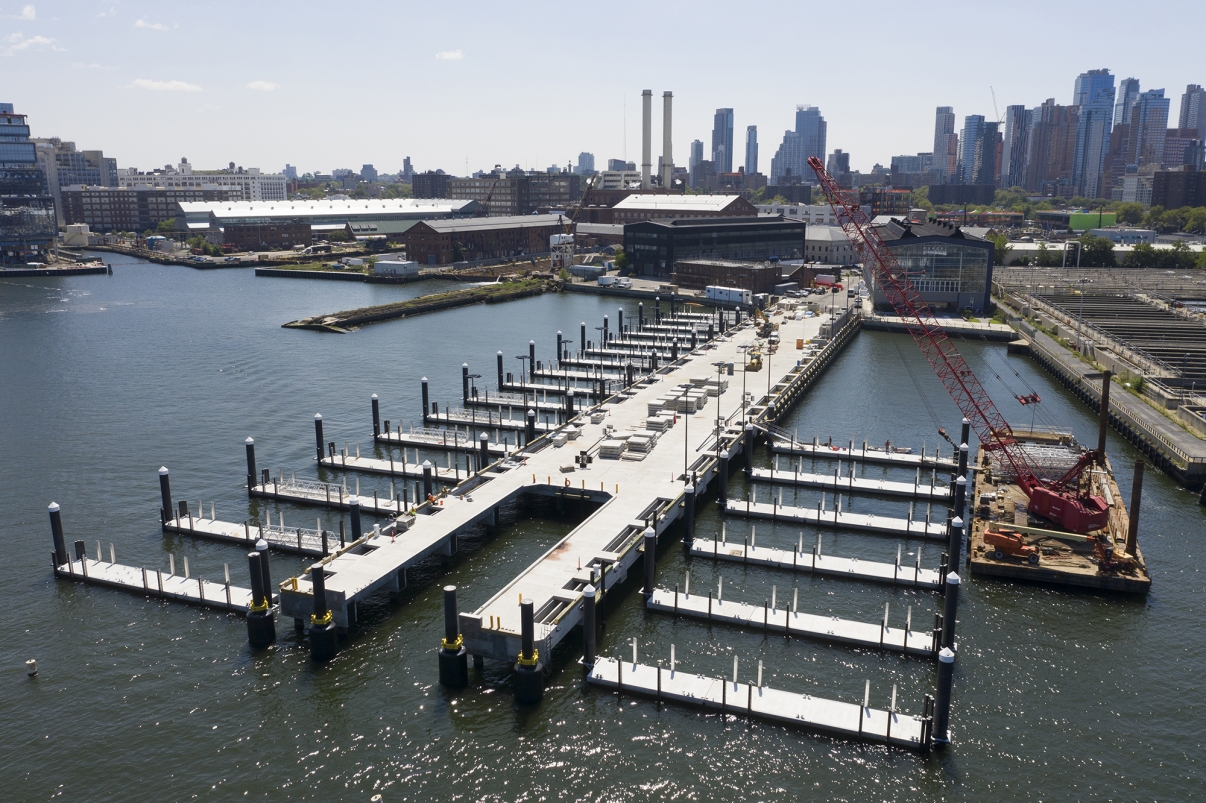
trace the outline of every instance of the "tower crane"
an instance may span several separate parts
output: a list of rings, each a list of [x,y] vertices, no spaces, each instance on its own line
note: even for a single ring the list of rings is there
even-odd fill
[[[1081,476],[1096,459],[1095,451],[1087,451],[1063,476],[1056,478],[1044,477],[1015,438],[1012,430],[909,278],[858,204],[841,190],[818,157],[810,157],[807,162],[813,170],[840,224],[865,266],[873,272],[882,290],[942,383],[973,428],[985,449],[998,453],[1012,471],[1018,485],[1029,499],[1028,510],[1049,519],[1072,532],[1085,533],[1105,527],[1108,521],[1108,507],[1104,499],[1081,490]]]

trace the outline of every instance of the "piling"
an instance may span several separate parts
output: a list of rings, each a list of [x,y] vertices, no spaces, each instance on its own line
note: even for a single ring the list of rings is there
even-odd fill
[[[530,339],[529,344],[529,366],[530,372],[534,372],[536,369],[536,360],[535,341]],[[529,372],[529,377],[532,375]]]
[[[1095,455],[1095,460],[1098,466],[1104,468],[1106,456],[1106,436],[1109,420],[1109,400],[1112,372],[1108,370],[1103,371],[1101,398],[1098,420],[1098,443]]]
[[[643,330],[644,325],[643,302],[638,302],[638,321],[637,330],[638,332]]]
[[[746,423],[744,432],[743,451],[745,467],[744,468],[747,477],[752,476],[752,458],[755,428],[752,423]]]
[[[161,466],[158,471],[161,496],[161,523],[165,525],[169,521],[173,518],[173,507],[168,470],[165,466]]]
[[[964,524],[963,519],[959,516],[955,516],[951,521],[949,531],[948,553],[950,562],[950,566],[956,567],[960,565],[964,535]]]
[[[462,363],[462,398],[464,407],[468,407],[469,401],[469,367],[467,363]]]
[[[260,551],[250,551],[248,555],[252,594],[247,617],[248,640],[253,649],[262,649],[275,641],[276,636],[274,619],[263,583],[263,573],[260,563]]]
[[[351,535],[353,543],[362,537],[362,528],[360,502],[358,496],[351,496],[348,500],[351,523]]]
[[[961,426],[960,443],[965,444],[969,442],[970,434],[970,420],[965,417],[961,421]]]
[[[942,628],[940,646],[951,650],[955,650],[955,629],[957,612],[960,578],[956,571],[950,571],[947,575],[945,580],[946,586],[944,597],[942,620]]]
[[[955,654],[953,650],[945,647],[939,651],[938,675],[934,709],[933,742],[943,744],[949,743],[949,719],[953,681]]]
[[[254,444],[253,438],[249,437],[245,441],[245,445],[247,469],[247,483],[249,494],[251,490],[256,484],[256,479],[257,471]]]
[[[618,336],[622,337],[624,330],[624,313],[623,308],[619,308],[618,311],[617,325],[616,329]]]
[[[66,546],[61,519],[60,506],[53,501],[48,507],[56,562],[56,567],[69,563],[70,558]]]
[[[564,355],[563,342],[563,334],[561,330],[558,330],[556,334],[557,347],[557,360],[558,366]]]
[[[730,455],[728,451],[724,451],[720,453],[717,471],[718,491],[718,502],[722,516],[727,504],[727,492]]]
[[[536,439],[536,427],[537,415],[535,409],[528,409],[527,413],[526,428],[526,440],[525,445],[529,444]]]
[[[380,417],[379,400],[378,395],[374,393],[371,397],[372,420],[373,424],[374,437],[379,436],[381,431],[380,422]]]
[[[696,502],[695,493],[696,489],[693,485],[689,484],[684,488],[684,543],[689,550],[693,540],[695,525],[695,510]]]
[[[671,345],[671,362],[677,362],[679,358],[679,342],[676,336]]]
[[[462,688],[468,686],[468,659],[467,652],[463,644],[463,636],[459,632],[459,622],[456,598],[456,586],[448,585],[443,588],[444,602],[444,634],[438,654],[439,684],[449,687]]]
[[[587,585],[583,592],[584,603],[583,614],[583,628],[584,650],[583,664],[588,670],[594,665],[597,653],[596,596],[596,591],[593,585]]]
[[[952,511],[954,516],[961,519],[965,517],[966,494],[967,482],[965,474],[960,474],[955,481],[953,507]],[[951,554],[956,557],[950,565],[957,565],[957,554],[953,552]]]
[[[653,527],[647,527],[644,533],[644,585],[643,592],[647,598],[651,597],[655,586],[656,556],[657,535]]]
[[[270,570],[268,550],[268,542],[261,537],[256,543],[255,547],[260,556],[259,561],[259,565],[264,593],[269,604],[272,602],[273,588]]]
[[[966,477],[969,453],[968,445],[966,441],[962,441],[957,454],[958,461],[957,476]]]
[[[574,391],[570,388],[566,393],[564,402],[565,406],[564,415],[567,424],[574,416]]]
[[[479,471],[483,471],[490,465],[489,444],[489,440],[488,433],[483,432],[479,437]]]
[[[430,409],[428,380],[425,376],[421,378],[421,392],[422,414],[421,423],[426,423]]]
[[[337,634],[332,613],[327,604],[325,592],[325,568],[320,564],[314,564],[310,569],[314,610],[310,618],[309,633],[310,637],[311,659],[317,662],[327,662],[335,657],[338,644]]]
[[[659,324],[661,323],[660,302],[660,296],[655,296],[654,321],[655,323]]]
[[[584,321],[580,323],[580,330],[579,351],[580,355],[584,354],[586,347],[586,323]]]
[[[1131,503],[1129,511],[1129,523],[1126,541],[1126,552],[1133,556],[1137,556],[1137,536],[1139,521],[1141,497],[1145,465],[1141,458],[1135,461],[1132,485]]]
[[[433,490],[432,467],[430,461],[425,460],[422,465],[423,477],[423,500],[429,500],[433,498]]]
[[[537,704],[543,699],[543,679],[544,667],[540,661],[538,652],[534,645],[534,602],[530,599],[521,601],[521,649],[515,667],[515,700],[522,704]]]
[[[497,366],[497,378],[498,390],[502,392],[504,385],[504,372],[503,353],[500,349],[496,354]],[[426,399],[423,403],[426,409]]]

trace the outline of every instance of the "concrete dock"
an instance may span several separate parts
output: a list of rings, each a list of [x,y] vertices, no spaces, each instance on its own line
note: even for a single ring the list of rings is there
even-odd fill
[[[881,447],[875,447],[850,443],[845,445],[820,443],[818,438],[810,443],[792,440],[781,435],[775,435],[769,448],[774,452],[811,458],[862,462],[911,468],[936,468],[942,471],[954,471],[957,467],[957,460],[951,457],[944,458],[940,456],[940,452],[915,454],[911,452],[886,451]]]
[[[191,578],[173,574],[164,575],[162,570],[154,570],[79,556],[75,559],[54,567],[55,577],[126,591],[144,596],[171,600],[243,615],[247,613],[251,593],[249,589],[232,586],[229,582],[217,583],[197,577]]]
[[[588,671],[587,682],[626,693],[698,707],[708,711],[769,721],[827,733],[841,737],[858,739],[925,751],[930,743],[929,722],[926,718],[891,710],[884,710],[720,678],[688,673],[681,670],[600,657]]]
[[[867,495],[904,497],[925,501],[944,501],[950,498],[950,487],[926,484],[878,479],[870,479],[854,476],[852,463],[850,476],[842,476],[839,467],[831,476],[799,471],[797,465],[790,471],[754,468],[751,473],[752,478],[759,482],[806,487],[820,488],[848,495],[863,494]],[[931,477],[918,477],[928,481]]]
[[[815,547],[806,552],[799,549],[785,550],[769,547],[750,546],[746,543],[723,543],[717,540],[696,538],[690,546],[691,556],[812,574],[891,584],[895,586],[937,590],[941,587],[941,575],[939,571],[921,567],[921,551],[919,547],[915,565],[911,566],[898,562],[886,563],[820,554]]]
[[[409,501],[404,501],[403,494],[397,493],[392,485],[389,499],[380,498],[378,492],[374,490],[370,495],[360,493],[358,480],[354,492],[349,492],[347,485],[291,478],[280,478],[256,485],[249,489],[249,496],[274,499],[302,505],[323,507],[329,509],[348,510],[351,506],[351,500],[355,498],[362,513],[374,515],[395,517],[403,515],[410,507]]]
[[[238,544],[251,550],[259,539],[265,540],[274,551],[305,556],[326,556],[340,547],[338,533],[315,528],[285,526],[282,513],[280,523],[259,525],[245,521],[241,523],[223,521],[212,518],[194,517],[190,514],[183,517],[178,515],[163,524],[163,531],[227,543]]]
[[[744,500],[730,499],[725,508],[727,514],[778,521],[805,523],[838,529],[945,541],[947,537],[945,521],[931,522],[842,511],[837,505],[827,510],[819,502],[817,508],[807,508]]]

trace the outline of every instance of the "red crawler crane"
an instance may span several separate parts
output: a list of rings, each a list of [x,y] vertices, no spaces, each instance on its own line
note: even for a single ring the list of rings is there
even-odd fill
[[[1108,508],[1103,498],[1080,492],[1081,476],[1097,457],[1091,450],[1082,456],[1068,472],[1056,479],[1042,478],[1014,437],[1011,429],[921,296],[857,203],[847,198],[825,169],[819,158],[811,157],[808,161],[843,229],[865,266],[872,270],[882,290],[965,417],[969,420],[983,446],[1000,454],[1011,467],[1020,487],[1029,498],[1028,510],[1053,521],[1072,532],[1085,533],[1107,526]]]

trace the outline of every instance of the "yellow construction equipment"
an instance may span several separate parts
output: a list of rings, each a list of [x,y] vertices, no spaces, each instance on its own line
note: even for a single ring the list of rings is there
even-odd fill
[[[745,370],[748,372],[756,372],[762,370],[762,355],[760,350],[751,350],[749,353],[749,359]]]

